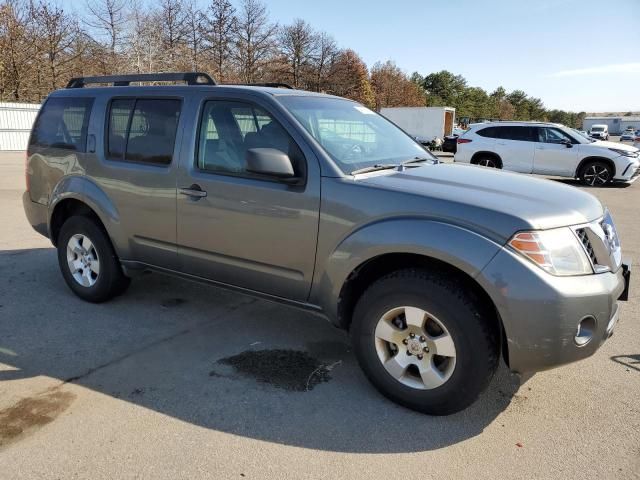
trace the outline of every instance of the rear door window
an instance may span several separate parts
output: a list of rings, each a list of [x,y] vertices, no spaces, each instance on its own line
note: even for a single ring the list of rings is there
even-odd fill
[[[177,128],[181,107],[181,101],[176,99],[129,98],[113,99],[110,106],[107,133],[107,157],[113,160],[121,160],[158,165],[167,165],[171,163],[174,150]]]
[[[502,127],[495,127],[496,129],[495,138],[507,140],[520,141],[534,141],[533,132],[533,128],[526,126],[506,126]]]
[[[89,97],[75,98],[65,97],[49,98],[42,108],[33,128],[30,143],[34,146],[71,150],[85,153],[88,124],[94,99]]]

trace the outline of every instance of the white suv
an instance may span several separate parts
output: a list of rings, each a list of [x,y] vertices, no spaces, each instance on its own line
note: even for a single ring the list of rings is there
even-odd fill
[[[468,163],[525,173],[530,173],[568,177],[580,179],[584,184],[594,186],[603,185],[611,181],[633,182],[640,173],[640,149],[619,143],[592,140],[562,125],[550,123],[534,122],[492,122],[472,125],[457,141],[457,151],[454,158],[455,162]]]

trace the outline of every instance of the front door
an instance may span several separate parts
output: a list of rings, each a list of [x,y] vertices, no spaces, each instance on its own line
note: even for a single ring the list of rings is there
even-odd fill
[[[570,137],[559,129],[552,127],[536,127],[538,141],[535,145],[534,166],[534,173],[541,174],[567,176],[573,176],[577,167],[577,156],[576,149],[572,147],[579,142]]]
[[[300,301],[307,300],[314,269],[320,205],[319,167],[314,155],[301,141],[293,138],[295,131],[286,129],[274,113],[268,112],[268,107],[248,101],[229,101],[221,99],[209,99],[202,102],[192,142],[194,147],[185,154],[178,177],[177,238],[180,269],[184,272],[227,284]],[[252,148],[275,148],[289,154],[300,183],[293,184],[247,172],[245,161],[246,151]]]

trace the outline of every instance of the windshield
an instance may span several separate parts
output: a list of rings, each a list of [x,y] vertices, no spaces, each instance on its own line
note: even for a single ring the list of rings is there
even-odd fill
[[[396,164],[409,160],[418,158],[435,159],[428,151],[397,127],[380,115],[357,103],[337,98],[302,96],[280,96],[279,100],[320,144],[329,155],[345,173],[349,174],[353,171],[384,164]]]
[[[600,132],[604,131],[604,127],[595,126],[591,128],[592,133],[593,132]]]
[[[573,133],[572,137],[579,141],[581,143],[591,143],[595,141],[586,134],[587,133],[576,129],[571,129],[571,133]]]

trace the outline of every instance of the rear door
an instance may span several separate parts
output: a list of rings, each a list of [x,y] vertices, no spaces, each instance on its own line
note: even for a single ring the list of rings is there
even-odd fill
[[[318,162],[310,149],[278,110],[258,99],[238,93],[234,99],[211,96],[202,98],[197,109],[199,113],[185,133],[185,147],[178,177],[177,222],[177,238],[180,269],[185,273],[256,291],[300,301],[306,301],[310,289],[315,259],[320,203],[320,175]],[[247,150],[252,148],[276,148],[288,154],[301,181],[295,185],[276,179],[250,173],[246,170],[245,157]]]
[[[572,147],[578,144],[576,140],[572,138],[560,129],[552,127],[536,127],[536,135],[537,141],[535,145],[534,166],[534,173],[541,174],[565,176],[574,176],[578,162],[577,148]]]
[[[504,169],[517,172],[526,173],[530,173],[533,171],[534,149],[534,135],[533,128],[529,126],[496,126],[494,134],[495,138],[495,143],[494,147],[497,154],[501,157]]]
[[[94,154],[99,161],[90,162],[88,173],[115,205],[124,237],[115,239],[117,244],[124,245],[123,260],[131,259],[147,264],[173,269],[177,268],[176,227],[176,164],[180,145],[178,132],[182,124],[183,98],[179,96],[163,96],[153,95],[148,86],[126,91],[131,94],[100,99],[102,117],[91,133],[95,134],[97,148]]]

